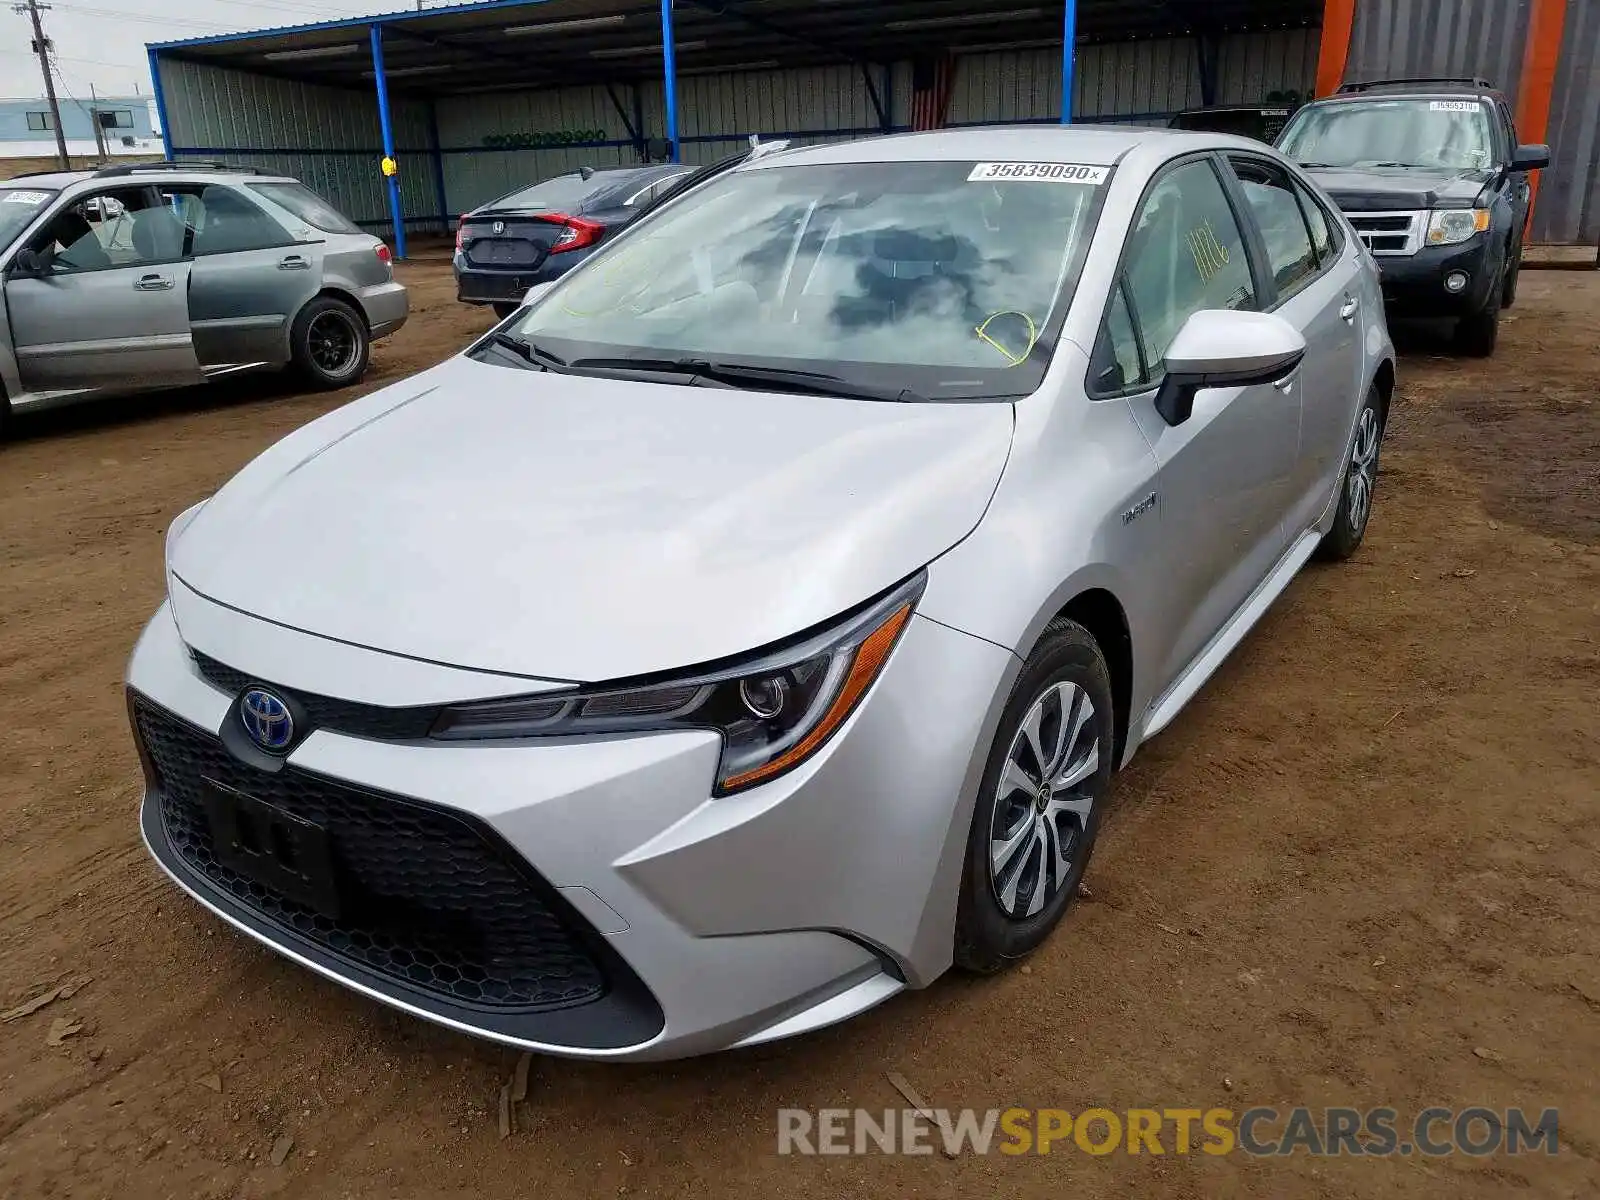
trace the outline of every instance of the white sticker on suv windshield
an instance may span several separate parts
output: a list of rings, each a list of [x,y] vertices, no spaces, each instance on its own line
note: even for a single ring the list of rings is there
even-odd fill
[[[1430,110],[1436,112],[1471,112],[1478,111],[1480,107],[1476,101],[1433,101],[1430,105]]]
[[[0,198],[0,202],[35,205],[43,202],[49,198],[50,193],[46,192],[26,191],[13,191]]]
[[[990,162],[976,164],[968,178],[968,182],[985,181],[1003,182],[1020,181],[1100,186],[1104,184],[1109,176],[1110,168],[1103,166],[1049,162]]]

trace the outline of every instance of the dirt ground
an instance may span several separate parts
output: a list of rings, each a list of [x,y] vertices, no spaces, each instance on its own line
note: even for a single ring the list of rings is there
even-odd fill
[[[0,1027],[0,1197],[496,1197],[513,1195],[739,1197],[1423,1197],[1596,1196],[1600,1186],[1600,433],[1600,275],[1528,273],[1494,361],[1457,361],[1430,331],[1409,334],[1373,527],[1354,562],[1308,570],[1188,711],[1117,782],[1090,889],[1028,971],[982,982],[953,977],[839,1028],[763,1050],[657,1067],[604,1067],[537,1059],[516,1134],[498,1137],[496,1100],[517,1056],[386,1011],[250,945],[177,893],[147,860],[135,830],[138,770],[126,726],[121,674],[139,627],[159,602],[165,525],[279,436],[350,396],[293,396],[271,381],[117,402],[23,420],[0,466],[0,1010],[82,977],[82,990]],[[1280,1105],[1560,1107],[1561,1152],[1556,1157],[1250,1160],[1240,1155],[792,1158],[775,1153],[779,1107],[902,1107],[884,1074],[893,1069],[938,1107],[1230,1107]],[[441,261],[408,265],[415,318],[376,354],[370,389],[452,353],[487,319],[454,303]],[[83,1025],[57,1047],[46,1043],[61,1018]],[[294,1142],[280,1166],[269,1158],[282,1137]]]

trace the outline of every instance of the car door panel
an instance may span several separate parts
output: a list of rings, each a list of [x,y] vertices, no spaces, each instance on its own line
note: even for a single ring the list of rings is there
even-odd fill
[[[1167,631],[1157,674],[1163,687],[1177,679],[1278,562],[1288,542],[1281,515],[1299,440],[1301,372],[1291,377],[1287,388],[1270,385],[1200,391],[1190,420],[1171,428],[1154,409],[1154,394],[1136,399],[1131,406],[1158,460],[1154,491],[1158,499],[1161,549],[1147,583],[1156,611],[1155,628]]]
[[[188,304],[189,264],[172,262],[57,274],[40,278],[14,277],[5,283],[5,295],[19,377],[28,392],[109,388],[123,391],[197,383],[200,377],[189,321]]]
[[[185,252],[193,262],[190,313],[198,358],[205,369],[287,361],[289,323],[321,287],[324,245],[321,241],[299,240],[251,198],[232,185],[220,183],[179,183],[162,187],[162,196],[181,216],[185,231]]]
[[[1283,517],[1288,506],[1299,435],[1299,385],[1201,390],[1189,420],[1170,427],[1154,408],[1161,358],[1184,322],[1198,310],[1257,307],[1259,289],[1241,225],[1222,180],[1220,165],[1205,156],[1177,163],[1153,182],[1124,256],[1123,283],[1141,347],[1140,366],[1150,388],[1131,398],[1131,407],[1158,460],[1155,493],[1161,531],[1161,553],[1149,564],[1143,585],[1157,598],[1156,645],[1149,647],[1159,688],[1174,681],[1243,603],[1280,557],[1287,543]]]
[[[194,259],[190,307],[196,351],[204,368],[251,363],[280,363],[288,360],[288,327],[301,308],[317,294],[322,276],[323,244],[306,244],[198,256]]]

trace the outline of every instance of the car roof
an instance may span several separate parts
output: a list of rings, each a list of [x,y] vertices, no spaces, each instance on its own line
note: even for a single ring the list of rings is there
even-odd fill
[[[21,185],[45,189],[59,190],[83,184],[100,183],[108,187],[142,186],[154,182],[206,182],[295,183],[299,181],[289,176],[256,172],[246,169],[234,170],[202,169],[163,169],[157,165],[148,170],[135,169],[127,173],[108,174],[95,170],[62,171],[29,173],[0,181],[0,186]]]
[[[899,134],[771,152],[740,169],[755,170],[773,166],[945,161],[1060,161],[1095,166],[1113,166],[1132,149],[1157,143],[1170,143],[1175,152],[1181,152],[1186,142],[1195,148],[1213,148],[1221,136],[1165,129],[1122,126],[981,126],[977,127]]]
[[[92,172],[78,171],[68,172],[57,171],[53,172],[34,172],[12,177],[4,181],[4,185],[25,185],[31,188],[59,190],[92,177]]]

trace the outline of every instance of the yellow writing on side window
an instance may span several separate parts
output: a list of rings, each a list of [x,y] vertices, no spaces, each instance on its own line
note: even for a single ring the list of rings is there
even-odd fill
[[[1189,244],[1198,272],[1204,281],[1209,282],[1230,263],[1230,253],[1227,247],[1220,242],[1211,224],[1208,220],[1187,234]]]

